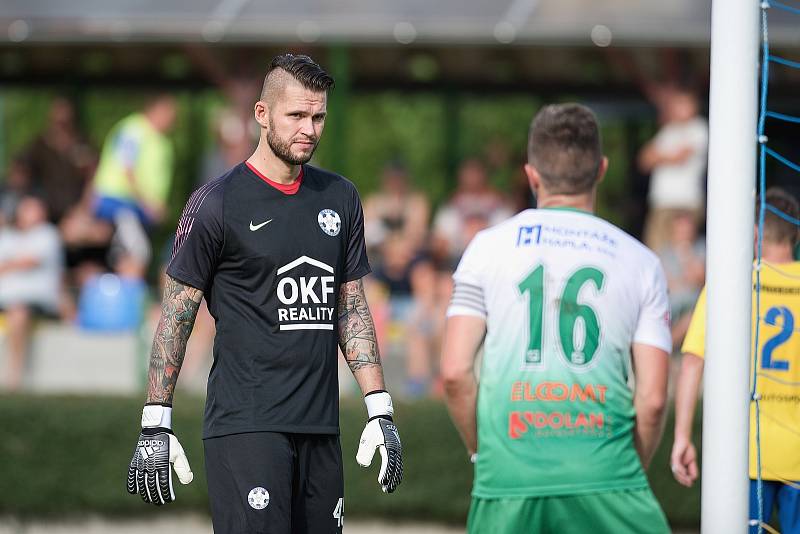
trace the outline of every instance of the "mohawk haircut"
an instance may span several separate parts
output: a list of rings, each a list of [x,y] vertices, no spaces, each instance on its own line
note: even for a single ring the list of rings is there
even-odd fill
[[[595,185],[602,160],[601,138],[597,121],[594,114],[588,107],[573,103],[544,106],[532,120],[529,132],[528,153],[528,161],[539,173],[549,192],[556,194],[579,194],[587,192]]]
[[[312,91],[325,92],[334,87],[334,79],[323,68],[307,55],[298,55],[287,53],[273,58],[267,70],[261,94],[261,99],[265,100],[274,94],[283,87],[287,75],[297,81],[305,88]]]

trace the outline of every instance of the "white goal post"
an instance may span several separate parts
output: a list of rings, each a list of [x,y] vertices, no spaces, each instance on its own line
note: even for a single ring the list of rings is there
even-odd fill
[[[751,322],[752,274],[758,104],[757,100],[760,5],[757,0],[714,0],[712,5],[711,62],[709,106],[710,128],[708,173],[707,252],[707,323],[702,455],[702,534],[745,534],[748,528],[748,462],[749,384],[751,357]]]

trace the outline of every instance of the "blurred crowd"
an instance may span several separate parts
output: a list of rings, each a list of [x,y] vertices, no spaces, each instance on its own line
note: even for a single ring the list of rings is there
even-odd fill
[[[407,170],[397,162],[390,163],[383,170],[380,189],[364,197],[365,237],[373,270],[368,286],[370,306],[376,319],[379,341],[388,357],[406,354],[406,375],[405,394],[411,398],[440,392],[441,387],[435,378],[438,374],[435,367],[443,330],[445,311],[450,298],[452,273],[467,245],[477,232],[514,214],[511,200],[491,185],[486,165],[477,159],[467,159],[458,169],[456,189],[433,214],[428,198],[413,188]]]
[[[0,325],[4,332],[7,367],[4,387],[14,390],[21,385],[33,327],[42,320],[63,321],[88,331],[133,331],[158,312],[145,310],[151,290],[145,282],[154,262],[163,269],[170,256],[170,242],[160,251],[153,252],[153,231],[166,223],[174,163],[173,150],[168,134],[176,119],[176,102],[169,94],[155,94],[140,111],[122,119],[111,129],[101,147],[93,147],[78,127],[73,106],[66,98],[53,99],[44,131],[10,161],[0,186]],[[384,165],[377,190],[362,194],[366,241],[373,270],[366,285],[384,359],[402,363],[405,372],[403,393],[410,398],[441,394],[437,364],[453,270],[474,234],[534,205],[520,162],[517,183],[504,192],[492,185],[492,161],[472,156],[459,163],[452,193],[436,206],[414,186],[416,181],[400,158]],[[639,151],[639,170],[651,176],[644,241],[661,257],[669,283],[675,347],[683,339],[693,305],[704,283],[705,251],[700,224],[703,218],[708,128],[700,114],[697,98],[688,89],[666,85],[650,96],[659,114],[659,132]],[[225,91],[231,104],[217,111],[212,121],[214,143],[205,153],[196,186],[212,179],[248,157],[259,134],[251,126],[249,100],[240,97],[249,91],[236,85]],[[187,353],[185,373],[192,374],[209,357],[215,327],[207,309],[201,309]]]
[[[13,390],[20,387],[33,328],[40,319],[54,319],[76,324],[89,331],[116,331],[134,329],[140,324],[147,290],[145,278],[152,256],[150,234],[165,218],[173,168],[173,149],[167,134],[175,121],[177,104],[169,94],[152,95],[141,111],[125,118],[113,127],[100,151],[91,146],[77,125],[74,106],[67,99],[57,98],[52,102],[44,130],[10,162],[0,193],[0,305],[6,338],[7,369],[5,373],[6,387]]]

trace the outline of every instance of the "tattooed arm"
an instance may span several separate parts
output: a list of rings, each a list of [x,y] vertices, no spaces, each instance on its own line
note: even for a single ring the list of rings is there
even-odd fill
[[[340,290],[338,310],[339,324],[339,341],[342,352],[361,389],[364,394],[374,391],[385,389],[382,367],[377,342],[374,324],[366,299],[362,279],[342,283]]]
[[[370,467],[376,451],[380,450],[381,465],[378,477],[378,481],[384,492],[392,493],[401,482],[403,477],[402,446],[397,428],[393,421],[394,410],[390,395],[386,391],[373,320],[367,304],[362,279],[343,283],[340,289],[338,310],[340,345],[346,360],[363,393],[368,415],[368,420],[360,438],[356,459],[357,463],[363,467]]]
[[[149,367],[147,399],[147,403],[156,403],[171,404],[175,387],[184,357],[188,339],[192,330],[203,294],[201,290],[183,284],[167,275],[162,304],[162,314],[154,338]]]
[[[192,481],[193,475],[182,446],[172,431],[172,402],[174,390],[185,353],[186,345],[193,326],[202,296],[202,291],[182,284],[167,275],[162,304],[162,314],[154,339],[148,376],[147,402],[143,408],[141,421],[142,429],[128,469],[126,484],[128,493],[140,495],[144,502],[160,505],[175,501],[170,465],[172,465],[181,483],[186,484]]]

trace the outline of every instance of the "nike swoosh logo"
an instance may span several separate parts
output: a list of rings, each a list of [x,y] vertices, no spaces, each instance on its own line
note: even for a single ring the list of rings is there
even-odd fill
[[[274,219],[270,219],[260,224],[256,225],[253,224],[252,219],[249,226],[249,227],[251,231],[255,231],[259,229],[269,223]]]

